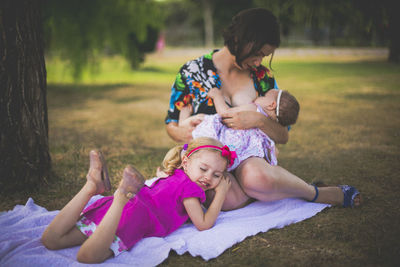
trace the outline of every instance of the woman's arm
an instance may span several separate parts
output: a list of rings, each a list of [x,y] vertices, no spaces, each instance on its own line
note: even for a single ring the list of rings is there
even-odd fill
[[[197,125],[201,123],[204,118],[204,114],[197,114],[186,119],[178,124],[177,122],[171,122],[166,125],[166,130],[168,134],[174,141],[179,142],[188,142],[193,139],[192,138],[192,132]]]
[[[185,198],[183,203],[188,214],[192,222],[199,231],[210,229],[214,225],[217,218],[220,212],[225,199],[227,193],[231,185],[231,181],[230,181],[229,177],[223,177],[218,185],[215,189],[216,193],[214,199],[205,214],[198,198]]]
[[[272,140],[279,144],[284,144],[288,142],[289,135],[288,134],[288,128],[281,125],[277,122],[270,119],[266,117],[262,114],[258,112],[254,111],[241,111],[237,112],[233,110],[229,110],[221,115],[224,124],[231,128],[236,129],[241,129],[258,128],[268,135]]]

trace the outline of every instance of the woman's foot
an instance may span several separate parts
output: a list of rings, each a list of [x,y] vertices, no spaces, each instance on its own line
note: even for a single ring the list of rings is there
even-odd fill
[[[91,185],[93,187],[95,194],[100,194],[111,189],[107,186],[110,184],[108,177],[108,172],[106,177],[104,171],[105,168],[104,163],[104,159],[101,154],[101,152],[95,150],[91,150],[93,151],[90,151],[90,163],[89,170],[87,176],[87,183]],[[107,180],[106,184],[105,180]]]
[[[348,207],[357,207],[361,205],[362,199],[361,195],[358,190],[354,187],[346,185],[332,186],[327,185],[324,183],[319,181],[312,184],[315,188],[315,193],[316,191],[315,197],[313,202],[325,203],[337,206]]]
[[[340,187],[342,191],[344,196],[343,203],[343,207],[355,207],[360,206],[362,201],[361,196],[361,195],[357,189],[355,187],[347,185],[339,185],[339,189]]]
[[[123,176],[123,177],[120,183],[117,191],[118,191],[124,195],[125,197],[129,199],[135,196],[140,190],[144,185],[145,180],[143,176],[135,168],[130,165],[129,165],[124,169]]]

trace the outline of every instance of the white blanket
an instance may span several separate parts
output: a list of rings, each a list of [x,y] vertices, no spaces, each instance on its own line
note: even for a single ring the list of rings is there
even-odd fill
[[[242,209],[221,213],[214,227],[208,230],[199,232],[192,224],[186,224],[170,235],[164,238],[151,237],[144,239],[138,243],[128,252],[123,253],[117,257],[109,259],[102,264],[106,266],[154,266],[164,261],[168,256],[171,248],[181,255],[187,252],[194,256],[200,256],[205,260],[215,258],[228,248],[250,236],[255,235],[260,232],[265,232],[273,228],[278,228],[310,218],[330,205],[306,202],[298,199],[286,199],[279,201],[266,203],[262,202],[255,202]],[[87,266],[76,261],[76,257],[79,247],[75,247],[56,251],[47,250],[40,242],[40,238],[45,228],[59,211],[49,211],[35,204],[30,197],[25,206],[18,205],[11,211],[0,213],[0,266],[6,267],[41,266]],[[91,199],[90,203],[102,196],[96,196]]]

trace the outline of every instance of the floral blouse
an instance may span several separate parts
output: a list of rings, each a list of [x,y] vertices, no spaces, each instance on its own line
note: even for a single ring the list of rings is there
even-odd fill
[[[197,114],[201,113],[208,114],[213,114],[217,113],[212,100],[207,94],[210,89],[214,87],[221,88],[221,81],[212,60],[213,54],[219,50],[215,50],[210,53],[188,62],[184,65],[181,68],[172,87],[169,108],[165,121],[166,124],[173,122],[178,122],[181,108],[189,104],[192,104],[193,110],[193,114]],[[276,82],[271,72],[264,66],[260,65],[259,67],[251,69],[251,76],[253,80],[257,96],[264,95],[269,90],[273,88],[277,88]]]

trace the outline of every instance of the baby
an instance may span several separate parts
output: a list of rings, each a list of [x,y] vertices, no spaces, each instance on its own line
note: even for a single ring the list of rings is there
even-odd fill
[[[235,169],[241,162],[250,157],[260,157],[264,158],[272,165],[277,165],[275,142],[259,129],[255,128],[240,130],[230,128],[222,123],[221,115],[229,110],[236,112],[241,111],[256,111],[271,119],[276,121],[285,127],[294,124],[297,120],[300,107],[298,102],[295,97],[288,92],[283,90],[277,90],[271,89],[263,96],[258,97],[251,103],[235,107],[231,107],[226,103],[221,91],[217,88],[211,88],[207,95],[212,98],[217,112],[217,114],[211,115],[205,115],[204,120],[193,130],[192,134],[193,138],[204,136],[214,138],[223,143],[228,145],[230,149],[235,150],[238,156],[233,165],[228,168],[229,171]],[[179,120],[180,122],[190,116],[191,112],[190,105],[182,108]]]

